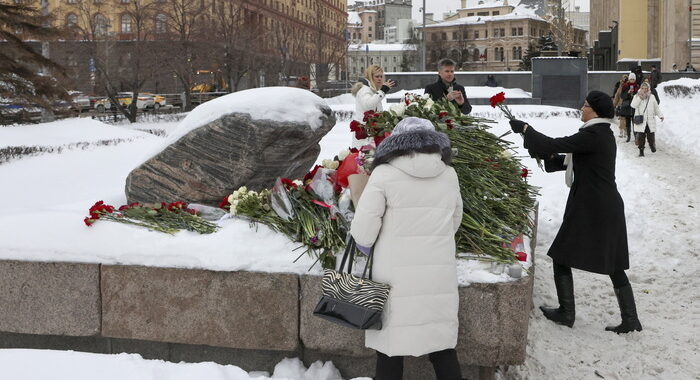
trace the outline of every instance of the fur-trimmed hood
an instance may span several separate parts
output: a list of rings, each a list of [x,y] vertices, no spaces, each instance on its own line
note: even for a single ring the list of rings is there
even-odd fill
[[[408,132],[391,135],[380,143],[375,152],[373,168],[383,164],[390,164],[400,169],[410,175],[423,178],[436,176],[442,173],[451,162],[451,144],[447,135],[441,132],[426,130],[414,130]],[[432,159],[424,156],[434,156]]]
[[[369,82],[366,78],[361,78],[352,86],[351,91],[352,96],[356,96],[359,91],[363,86],[367,86],[371,88]]]

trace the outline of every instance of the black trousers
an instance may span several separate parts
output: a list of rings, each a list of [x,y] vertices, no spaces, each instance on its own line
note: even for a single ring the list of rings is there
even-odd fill
[[[462,380],[461,371],[455,348],[436,352],[428,354],[429,359],[433,366],[437,380]],[[374,380],[402,380],[403,376],[403,356],[398,356],[390,357],[377,351],[376,374]]]
[[[613,284],[614,288],[621,288],[629,284],[629,281],[623,269],[610,275],[611,280]],[[571,267],[570,267],[553,262],[554,276],[556,277],[564,275],[572,275]]]

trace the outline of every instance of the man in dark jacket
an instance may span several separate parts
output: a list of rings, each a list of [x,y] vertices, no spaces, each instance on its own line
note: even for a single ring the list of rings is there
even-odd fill
[[[656,89],[657,85],[661,82],[661,73],[657,70],[656,65],[652,65],[651,67],[650,78],[650,84],[652,89]]]
[[[620,325],[607,327],[606,331],[612,331],[619,334],[643,330],[637,314],[632,288],[624,271],[629,268],[629,257],[626,225],[623,201],[618,191],[615,180],[616,143],[610,125],[614,116],[614,108],[609,95],[599,91],[590,91],[581,109],[583,125],[575,135],[559,138],[551,138],[535,130],[523,121],[510,120],[512,130],[523,135],[524,147],[536,156],[544,158],[546,171],[566,170],[565,179],[570,189],[562,224],[548,252],[553,261],[554,277],[559,303],[559,308],[540,307],[546,318],[556,323],[572,327],[575,320],[575,307],[572,268],[610,276],[621,312],[622,321]]]
[[[472,107],[467,99],[466,93],[464,87],[456,83],[454,72],[455,72],[455,62],[449,59],[441,59],[438,64],[438,78],[437,82],[428,85],[425,89],[425,93],[430,95],[434,102],[445,97],[454,104],[461,110],[463,114],[470,114]]]

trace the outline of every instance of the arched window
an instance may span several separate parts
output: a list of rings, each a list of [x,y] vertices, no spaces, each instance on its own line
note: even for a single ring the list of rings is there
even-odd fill
[[[132,31],[132,20],[131,16],[127,14],[123,14],[121,17],[121,32],[124,33],[131,33]]]
[[[95,15],[95,20],[94,18],[95,24],[94,31],[95,35],[101,36],[106,34],[107,33],[107,29],[109,26],[108,19],[103,15],[99,13]]]
[[[77,18],[76,14],[72,13],[68,13],[66,16],[66,21],[65,26],[68,28],[76,27],[78,18]]]
[[[164,14],[157,14],[155,18],[155,32],[158,33],[165,33],[166,31],[167,16]]]
[[[478,48],[474,48],[472,54],[472,60],[475,61],[479,61],[480,57],[480,53]]]
[[[518,58],[516,58],[522,60],[522,47],[518,47],[517,50],[517,54]]]
[[[512,55],[513,59],[518,59],[517,51],[517,47],[512,47]]]

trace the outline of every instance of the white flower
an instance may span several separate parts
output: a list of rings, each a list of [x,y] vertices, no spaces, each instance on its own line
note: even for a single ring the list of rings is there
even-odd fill
[[[431,99],[431,98],[430,94],[426,93],[424,93],[421,97],[424,99]]]
[[[233,194],[229,195],[228,200],[229,203],[233,203],[233,202],[237,197],[238,195],[236,191],[235,190]]]
[[[500,154],[500,156],[507,159],[507,158],[511,158],[512,156],[507,150],[503,150]]]
[[[241,186],[238,190],[238,191],[240,194],[244,194],[248,191],[246,186]]]
[[[397,116],[403,116],[405,112],[406,108],[406,105],[403,103],[398,103],[396,104],[395,104],[390,107],[390,111],[394,112]]]
[[[433,106],[434,105],[434,101],[430,98],[428,98],[425,103],[424,107],[426,110],[430,110]]]
[[[259,194],[255,191],[250,191],[249,190],[248,195],[252,196],[256,196]]]
[[[339,162],[337,161],[332,160],[328,159],[324,159],[322,162],[322,166],[326,168],[335,170],[336,169],[339,167]]]
[[[231,206],[233,207],[237,207],[240,202],[240,200],[235,200],[233,201]]]
[[[351,152],[347,149],[344,149],[338,153],[338,157],[341,161],[345,159],[350,153]]]
[[[303,184],[303,182],[302,181],[297,179],[298,180],[294,180],[293,183],[298,186],[302,186]]]

